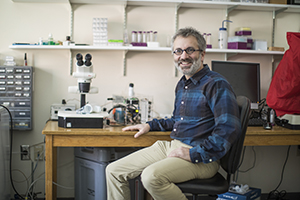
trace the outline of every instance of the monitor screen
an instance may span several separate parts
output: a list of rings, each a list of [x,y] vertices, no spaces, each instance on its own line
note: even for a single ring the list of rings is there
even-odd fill
[[[237,96],[242,95],[248,97],[251,101],[251,102],[255,103],[260,101],[260,64],[258,63],[243,62],[225,61],[212,61],[212,71],[218,72],[219,74],[223,75],[232,86],[234,91]]]

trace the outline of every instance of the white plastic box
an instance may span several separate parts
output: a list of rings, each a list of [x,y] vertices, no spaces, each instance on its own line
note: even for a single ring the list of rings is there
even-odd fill
[[[253,49],[256,50],[267,51],[267,41],[263,40],[254,40],[253,45]]]

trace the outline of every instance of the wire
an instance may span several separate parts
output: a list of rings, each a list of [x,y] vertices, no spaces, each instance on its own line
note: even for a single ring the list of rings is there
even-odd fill
[[[238,171],[241,166],[243,162],[246,148],[246,146],[244,146],[243,149],[240,163],[237,168],[236,172],[233,176],[233,181],[236,183],[238,179],[238,175],[239,171]]]
[[[69,187],[61,185],[55,182],[52,183],[57,186],[62,188],[67,189],[73,190],[75,188],[73,187]]]
[[[75,98],[71,99],[67,99],[66,102],[72,101],[76,101],[80,102],[80,100]]]
[[[255,167],[256,161],[256,153],[254,149],[254,146],[252,146],[252,150],[254,154],[254,158],[253,165],[249,168],[246,170],[238,170],[239,172],[244,173],[248,172],[249,171]]]
[[[238,167],[238,169],[239,169],[243,162],[246,148],[246,146],[244,146],[243,149],[242,158]]]
[[[242,157],[239,165],[236,171],[236,173],[233,178],[233,179],[236,183],[238,179],[238,174],[239,172],[244,173],[248,172],[249,171],[255,167],[256,163],[256,153],[254,149],[254,146],[252,146],[252,150],[254,154],[254,160],[252,166],[250,167],[246,170],[239,170],[239,169],[241,166],[244,160],[245,153],[246,149],[246,147],[243,148]]]
[[[22,199],[23,199],[25,198],[21,196],[17,191],[12,180],[12,152],[13,136],[13,121],[11,113],[8,108],[2,105],[0,105],[1,106],[7,111],[10,117],[10,137],[11,135],[10,140],[10,160],[9,165],[10,175],[10,179],[11,185],[16,194]]]
[[[281,184],[283,180],[283,176],[285,167],[288,160],[290,150],[291,146],[291,144],[288,148],[285,162],[284,163],[281,175],[281,179],[278,185],[275,190],[277,190]]]
[[[287,152],[286,158],[282,169],[280,182],[279,183],[276,188],[269,193],[267,200],[271,199],[282,200],[284,199],[282,198],[286,195],[286,191],[284,190],[283,190],[279,192],[278,189],[280,186],[283,180],[284,171],[289,157],[289,153],[290,151],[291,145],[289,145]]]
[[[29,181],[25,174],[20,170],[19,169],[15,169],[11,171],[17,171],[21,173],[24,177],[25,179],[20,181],[14,180],[13,181],[17,183],[22,183],[26,181],[27,185],[26,189],[27,187],[26,191],[29,187]]]
[[[38,181],[41,180],[45,180],[43,179],[45,178],[41,177],[32,182],[28,189],[26,193],[26,198],[24,199],[28,199],[28,195],[30,195],[32,198],[32,193],[31,195],[29,191],[33,185]]]

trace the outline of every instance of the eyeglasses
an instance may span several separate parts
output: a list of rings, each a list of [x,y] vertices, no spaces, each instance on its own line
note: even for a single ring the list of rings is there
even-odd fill
[[[179,55],[183,55],[181,54],[185,51],[188,55],[190,55],[196,51],[202,51],[199,49],[197,50],[192,47],[189,47],[185,49],[178,48],[173,51],[174,54]]]

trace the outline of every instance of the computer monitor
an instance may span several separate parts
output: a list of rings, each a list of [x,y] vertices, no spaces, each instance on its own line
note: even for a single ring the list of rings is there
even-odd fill
[[[225,61],[212,61],[212,71],[218,72],[219,74],[223,75],[232,86],[234,91],[237,96],[242,95],[248,97],[251,101],[252,103],[256,103],[260,101],[260,64],[258,63],[245,62]]]

